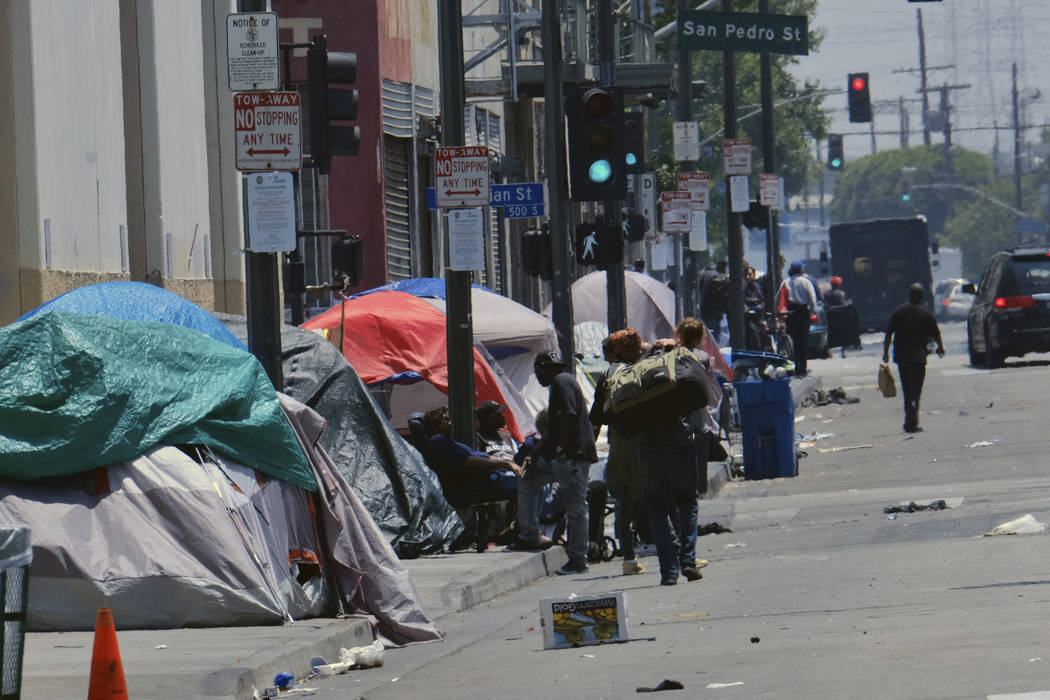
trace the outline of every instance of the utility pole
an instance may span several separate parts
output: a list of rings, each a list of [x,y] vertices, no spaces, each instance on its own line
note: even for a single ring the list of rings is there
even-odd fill
[[[727,205],[727,229],[730,282],[729,305],[729,317],[730,339],[733,350],[743,349],[745,345],[743,299],[743,248],[741,234],[741,220],[739,214],[731,211],[731,207]],[[723,52],[724,116],[724,135],[726,139],[737,138],[737,121],[735,91],[735,53],[727,49]],[[733,12],[733,0],[722,0],[722,11]],[[727,195],[730,191],[730,178],[727,174],[726,179]]]
[[[927,115],[929,111],[929,105],[927,88],[925,41],[921,9],[916,8],[919,49],[920,75],[920,89],[922,96],[922,117],[924,140],[924,144],[928,146],[931,142],[930,131],[927,122]]]
[[[909,127],[908,112],[906,111],[904,98],[903,95],[899,97],[900,134],[900,149],[907,149],[909,146]]]
[[[773,113],[773,100],[771,55],[768,51],[760,54],[760,79],[763,145],[762,147],[763,173],[775,173],[775,151]],[[768,206],[765,210],[766,228],[766,251],[767,275],[771,275],[772,284],[767,286],[768,295],[765,301],[767,309],[774,309],[774,298],[781,281],[779,264],[780,248],[778,218],[776,212]],[[762,14],[769,13],[769,0],[759,0],[758,11]]]
[[[564,131],[561,27],[557,12],[557,0],[543,0],[541,19],[541,38],[546,58],[544,65],[544,126],[545,166],[550,196],[550,220],[553,276],[552,283],[552,313],[562,359],[570,363],[574,362],[573,310],[572,305],[570,271],[570,239],[567,219],[565,175],[566,151]]]
[[[1014,134],[1014,172],[1015,204],[1016,210],[1022,210],[1021,169],[1021,149],[1022,143],[1019,113],[1019,96],[1017,84],[1017,65],[1015,61],[1012,65],[1012,110]],[[1019,231],[1019,244],[1021,235]]]
[[[446,273],[446,331],[449,409],[452,426],[452,437],[457,441],[472,447],[475,443],[475,412],[474,356],[471,305],[471,291],[472,271],[455,271],[448,269]],[[438,0],[442,133],[441,139],[444,146],[462,146],[465,139],[464,108],[465,96],[461,0]],[[439,228],[444,236],[446,220]]]
[[[245,251],[245,281],[248,343],[249,351],[259,360],[276,389],[283,390],[283,374],[281,360],[280,322],[283,317],[280,304],[279,275],[279,259],[277,253],[259,253]],[[267,0],[237,0],[238,13],[267,12]],[[249,219],[247,206],[247,179],[242,175],[243,219],[246,233]]]
[[[678,49],[678,90],[677,121],[687,122],[692,120],[692,85],[691,52],[687,49]],[[683,284],[682,275],[684,271],[686,251],[683,245],[678,262],[678,283],[676,287],[676,295],[683,300],[683,313],[687,315],[694,315],[694,305],[695,287],[699,272],[696,268],[694,253],[689,252],[694,261],[689,279]],[[697,166],[691,160],[680,163],[680,171],[692,171]],[[689,9],[688,0],[677,0],[677,10],[679,14]]]
[[[611,0],[598,0],[597,9],[598,42],[600,77],[601,85],[612,86],[615,82],[615,61],[617,52],[614,39],[615,21]],[[607,297],[607,323],[609,333],[626,328],[626,292],[623,259],[622,254],[619,259],[610,265],[606,271]],[[622,231],[621,218],[621,203],[617,200],[606,200],[603,204],[605,225],[615,227],[617,231]]]

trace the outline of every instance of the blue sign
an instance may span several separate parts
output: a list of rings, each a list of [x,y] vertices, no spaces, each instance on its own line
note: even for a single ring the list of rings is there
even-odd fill
[[[1019,233],[1030,234],[1043,234],[1046,230],[1046,225],[1042,222],[1035,219],[1024,218],[1018,221],[1017,229]]]
[[[505,218],[529,218],[546,216],[546,210],[543,183],[512,183],[510,184],[495,184],[490,186],[490,206],[497,207],[503,207]],[[429,209],[437,209],[434,187],[428,187],[427,192],[427,205]]]

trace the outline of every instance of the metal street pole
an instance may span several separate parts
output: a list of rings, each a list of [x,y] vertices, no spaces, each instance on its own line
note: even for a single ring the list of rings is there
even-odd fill
[[[574,353],[573,316],[570,271],[570,239],[567,220],[566,177],[565,169],[566,157],[562,76],[562,58],[561,29],[556,0],[543,0],[541,19],[541,38],[546,55],[544,64],[545,166],[550,196],[550,219],[552,258],[552,313],[562,358],[567,362],[573,362]]]
[[[283,389],[283,375],[281,361],[280,323],[282,318],[280,300],[278,255],[274,253],[255,253],[247,251],[245,255],[245,285],[248,344],[249,350],[260,362],[277,391]],[[242,13],[267,11],[267,0],[237,0],[237,12]],[[249,241],[247,198],[247,179],[242,175],[242,196],[245,239]]]
[[[731,207],[727,205],[727,230],[730,280],[729,307],[729,323],[731,347],[735,350],[743,349],[745,345],[744,330],[743,291],[743,251],[740,214],[731,211]],[[723,51],[724,92],[724,135],[726,139],[737,138],[737,123],[735,93],[735,60],[733,51]],[[722,0],[722,9],[726,12],[733,11],[733,0]],[[727,199],[730,193],[730,177],[726,175]]]
[[[471,272],[446,270],[446,329],[449,409],[452,426],[452,437],[457,441],[470,446],[475,445],[475,397],[473,340],[471,306]],[[461,0],[438,0],[442,131],[442,146],[462,146],[465,139],[464,108],[465,96]],[[445,225],[439,229],[444,233]]]
[[[763,143],[762,147],[763,173],[775,173],[775,151],[773,113],[773,100],[771,54],[767,51],[760,54],[760,71]],[[767,275],[773,284],[767,285],[766,308],[771,311],[774,307],[774,298],[780,283],[780,268],[779,264],[780,248],[778,221],[777,213],[767,206],[765,210],[767,223],[766,252]],[[758,12],[766,15],[769,11],[769,0],[759,0]]]
[[[613,86],[615,81],[615,62],[617,55],[614,39],[614,18],[612,0],[598,0],[597,11],[598,41],[600,80],[603,86]],[[626,293],[623,255],[606,269],[607,299],[607,321],[609,332],[620,330],[627,326],[626,313]],[[622,231],[621,218],[621,202],[611,199],[603,203],[605,225],[614,226],[618,231]]]
[[[919,49],[920,73],[920,89],[922,96],[922,117],[924,144],[928,146],[931,144],[931,135],[927,120],[927,116],[929,112],[929,102],[927,88],[925,40],[922,15],[921,10],[916,8]]]
[[[683,313],[688,316],[693,316],[697,313],[694,300],[699,271],[695,263],[696,259],[695,253],[687,251],[683,244],[679,261],[679,278],[676,293],[683,301]],[[678,92],[677,121],[687,122],[692,120],[692,85],[691,52],[687,49],[678,49]],[[685,271],[685,259],[688,254],[693,261],[688,278],[683,280],[682,277]],[[697,166],[691,160],[680,163],[680,171],[692,171]],[[681,13],[689,9],[688,0],[677,0],[677,12]]]
[[[1014,172],[1015,206],[1018,211],[1022,210],[1021,167],[1021,149],[1022,143],[1019,113],[1019,95],[1017,85],[1017,63],[1012,63],[1012,104],[1014,136]],[[1018,243],[1022,242],[1022,234],[1018,231]]]

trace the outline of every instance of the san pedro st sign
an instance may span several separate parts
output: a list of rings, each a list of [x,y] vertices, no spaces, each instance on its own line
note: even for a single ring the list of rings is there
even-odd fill
[[[709,50],[763,52],[800,55],[808,55],[808,18],[804,16],[683,10],[677,16],[677,48],[688,50]]]

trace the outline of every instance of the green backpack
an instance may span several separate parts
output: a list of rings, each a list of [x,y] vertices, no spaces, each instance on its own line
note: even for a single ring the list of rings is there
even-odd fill
[[[687,348],[675,347],[661,353],[643,358],[633,364],[623,367],[607,379],[604,412],[610,424],[629,435],[645,430],[659,427],[676,418],[684,416],[707,405],[709,400],[707,389],[706,369],[694,353]]]

